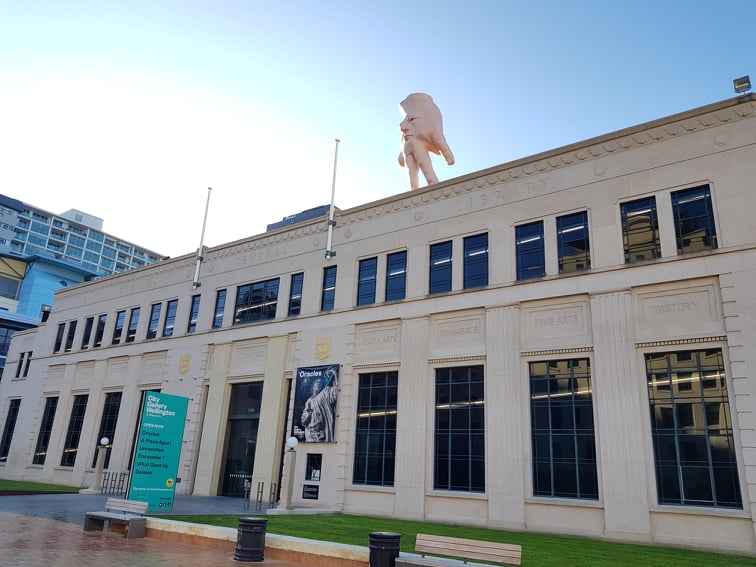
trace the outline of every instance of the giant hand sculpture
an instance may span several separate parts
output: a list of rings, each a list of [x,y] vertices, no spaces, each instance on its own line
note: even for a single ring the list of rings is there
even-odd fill
[[[409,168],[410,188],[416,190],[419,186],[417,170],[421,170],[428,184],[438,183],[438,179],[433,169],[429,152],[442,155],[450,166],[454,163],[454,157],[447,143],[443,134],[441,113],[430,95],[422,93],[413,93],[400,103],[400,107],[405,119],[399,124],[402,133],[403,147],[399,154],[398,160],[400,166]]]

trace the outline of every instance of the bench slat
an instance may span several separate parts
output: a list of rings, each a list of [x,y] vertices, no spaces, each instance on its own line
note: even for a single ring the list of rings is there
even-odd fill
[[[150,503],[141,501],[123,499],[107,498],[105,506],[105,510],[114,510],[126,513],[130,513],[144,515]]]
[[[442,536],[423,534],[417,534],[415,549],[421,553],[431,553],[452,556],[514,564],[521,564],[521,546],[517,545]]]

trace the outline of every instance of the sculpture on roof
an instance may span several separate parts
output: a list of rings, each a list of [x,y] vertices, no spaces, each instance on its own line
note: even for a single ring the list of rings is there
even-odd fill
[[[411,189],[416,190],[419,186],[418,171],[422,171],[428,185],[439,182],[433,168],[429,152],[443,156],[449,165],[454,165],[454,157],[446,141],[443,133],[441,112],[434,102],[431,96],[423,93],[412,93],[400,103],[400,108],[404,118],[400,125],[402,136],[403,145],[398,157],[399,165],[408,169]]]

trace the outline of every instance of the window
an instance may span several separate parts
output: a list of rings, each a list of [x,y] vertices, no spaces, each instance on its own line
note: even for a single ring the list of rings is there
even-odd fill
[[[359,265],[357,299],[357,305],[369,305],[375,303],[377,268],[377,257],[360,260]]]
[[[94,322],[94,317],[88,317],[85,322],[85,326],[82,338],[81,349],[84,350],[88,348],[91,339]]]
[[[190,310],[189,319],[187,327],[187,333],[193,333],[196,331],[200,305],[200,300],[201,296],[200,294],[192,296]]]
[[[125,341],[127,343],[134,342],[136,335],[140,313],[140,307],[136,307],[131,309],[129,320],[129,324],[127,333]]]
[[[6,463],[9,454],[10,446],[13,437],[21,400],[19,399],[12,399],[10,402],[8,411],[2,436],[0,439],[0,463]]]
[[[57,329],[56,338],[54,344],[53,353],[61,352],[60,351],[62,347],[63,339],[65,328],[65,323],[59,323]]]
[[[288,316],[296,316],[300,314],[301,310],[301,305],[304,273],[298,273],[291,276],[291,281],[289,301],[288,312]]]
[[[226,290],[222,289],[217,291],[216,298],[212,328],[215,329],[222,327],[225,306],[226,296]]]
[[[307,459],[305,480],[310,481],[321,481],[322,461],[322,454],[317,453],[307,453]]]
[[[533,278],[541,277],[545,275],[545,258],[543,228],[543,220],[515,227],[516,249],[516,260],[517,280],[523,280]]]
[[[113,332],[112,340],[111,344],[115,345],[120,343],[121,338],[125,321],[125,309],[117,312],[116,316],[116,320]]]
[[[568,273],[591,269],[587,211],[576,213],[556,218],[558,259],[559,263],[559,273]]]
[[[464,253],[463,278],[464,282],[463,285],[464,289],[486,286],[488,285],[488,234],[481,234],[475,236],[465,237],[463,243]]]
[[[167,302],[166,315],[165,320],[163,326],[162,337],[168,337],[173,335],[174,331],[176,315],[177,311],[178,299],[172,299]]]
[[[260,321],[274,319],[276,314],[279,285],[279,278],[276,278],[268,280],[240,286],[237,290],[237,295],[235,309],[234,325]]]
[[[18,296],[18,291],[21,283],[20,279],[11,278],[6,276],[0,276],[0,297],[7,298],[12,300],[16,300]]]
[[[402,251],[387,255],[386,284],[385,301],[391,301],[404,299],[406,295],[406,275],[407,251]]]
[[[708,184],[695,188],[671,193],[677,243],[678,254],[684,254],[717,249],[717,239],[710,190]]]
[[[359,484],[381,486],[394,486],[394,480],[397,410],[398,373],[394,372],[360,374],[357,407],[357,420],[355,438],[353,484]]]
[[[451,291],[452,283],[452,242],[449,241],[441,243],[430,245],[429,293],[431,294],[447,292]]]
[[[98,320],[94,340],[93,347],[100,347],[102,344],[102,340],[104,335],[104,331],[107,319],[107,314],[103,314],[98,317]]]
[[[157,303],[151,305],[150,315],[147,334],[145,339],[152,339],[156,338],[158,329],[162,305],[161,303]]]
[[[472,492],[485,492],[485,439],[483,366],[436,369],[434,489],[439,490],[448,490]]]
[[[24,358],[26,353],[22,352],[19,355],[19,360],[16,371],[15,378],[19,378],[21,375],[22,370],[24,361]]]
[[[719,349],[648,354],[645,357],[659,505],[675,505],[702,506],[741,509],[742,505],[728,393],[722,353]]]
[[[586,499],[598,500],[598,487],[590,365],[589,358],[530,363],[531,430],[534,496]]]
[[[25,379],[28,375],[29,371],[30,363],[32,359],[32,350],[27,353],[25,364],[24,365],[23,376]]]
[[[321,302],[321,311],[329,311],[334,309],[335,301],[336,275],[337,271],[336,266],[330,266],[323,269],[323,278]]]
[[[65,348],[65,352],[71,352],[73,347],[74,338],[77,326],[77,321],[71,321],[68,326],[68,332],[66,338]]]
[[[106,394],[99,430],[97,438],[99,445],[99,440],[104,437],[108,439],[110,443],[106,450],[104,464],[104,468],[108,468],[110,455],[116,427],[122,396],[122,392],[114,392]],[[98,449],[95,449],[91,467],[96,468],[97,453]]]
[[[654,259],[661,257],[659,231],[655,197],[651,197],[620,204],[625,264],[629,263]]]
[[[88,399],[88,395],[78,395],[74,397],[72,409],[64,444],[63,453],[61,459],[60,466],[74,466],[75,462]]]
[[[38,465],[44,465],[46,460],[47,453],[58,402],[58,397],[48,397],[46,401],[38,435],[33,460],[33,464]]]

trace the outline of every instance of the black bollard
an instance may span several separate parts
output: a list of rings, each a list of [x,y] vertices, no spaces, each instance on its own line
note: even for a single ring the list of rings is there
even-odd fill
[[[400,546],[401,534],[389,532],[369,532],[369,567],[395,567],[395,561],[400,552]]]
[[[265,538],[267,519],[259,518],[249,517],[247,518],[239,518],[236,548],[235,549],[234,560],[250,562],[260,562],[264,561]]]

